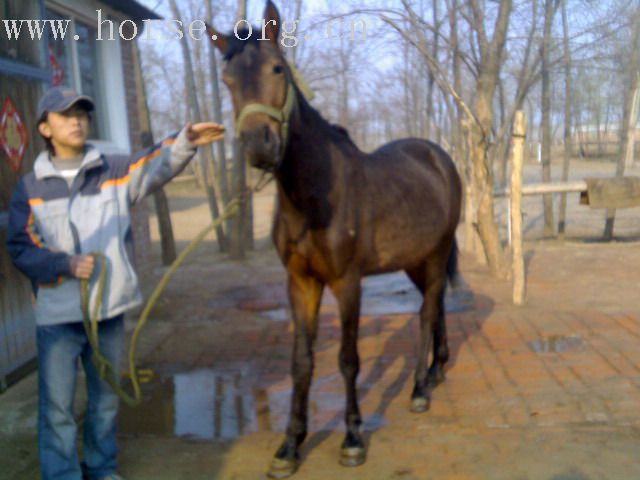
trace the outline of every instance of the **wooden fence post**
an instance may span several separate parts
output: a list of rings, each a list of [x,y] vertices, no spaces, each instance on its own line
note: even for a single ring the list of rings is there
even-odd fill
[[[522,226],[522,188],[524,145],[526,133],[526,118],[523,111],[517,111],[514,120],[514,124],[512,138],[512,164],[510,198],[511,231],[513,294],[513,302],[517,305],[523,305],[525,296],[525,273],[523,253]]]

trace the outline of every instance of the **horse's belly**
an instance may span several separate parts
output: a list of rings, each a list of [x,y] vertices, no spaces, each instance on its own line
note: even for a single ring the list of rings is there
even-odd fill
[[[439,215],[428,215],[417,218],[406,217],[407,219],[403,222],[403,215],[398,215],[378,222],[373,234],[371,247],[373,251],[367,264],[366,270],[377,272],[405,269],[422,262],[432,251],[438,247],[447,234],[447,222],[445,218]]]

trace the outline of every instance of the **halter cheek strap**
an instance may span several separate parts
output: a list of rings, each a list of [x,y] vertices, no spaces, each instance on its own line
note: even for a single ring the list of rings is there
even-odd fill
[[[265,114],[280,123],[280,133],[282,141],[282,146],[283,152],[288,139],[289,123],[290,116],[296,102],[295,90],[291,81],[288,82],[286,99],[283,107],[279,109],[269,105],[258,103],[250,103],[244,106],[235,120],[234,130],[237,139],[240,134],[240,130],[243,122],[249,115],[257,113]]]

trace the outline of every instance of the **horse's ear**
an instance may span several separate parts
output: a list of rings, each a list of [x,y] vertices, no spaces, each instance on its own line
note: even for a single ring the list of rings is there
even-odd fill
[[[227,51],[229,44],[227,36],[219,32],[212,26],[209,23],[205,22],[206,30],[210,40],[221,53],[223,54]]]
[[[278,11],[275,5],[271,0],[267,0],[267,2],[263,14],[264,23],[265,27],[265,38],[272,42],[277,46],[280,32],[280,16]]]

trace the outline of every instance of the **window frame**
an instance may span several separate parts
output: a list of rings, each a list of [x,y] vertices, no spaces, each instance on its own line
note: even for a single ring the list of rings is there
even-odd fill
[[[50,82],[51,76],[51,70],[48,62],[46,61],[47,55],[45,42],[41,42],[40,49],[40,66],[36,66],[19,60],[4,57],[0,57],[0,71],[7,74],[25,77],[45,82]],[[37,0],[40,18],[44,17],[45,7],[45,0]]]

